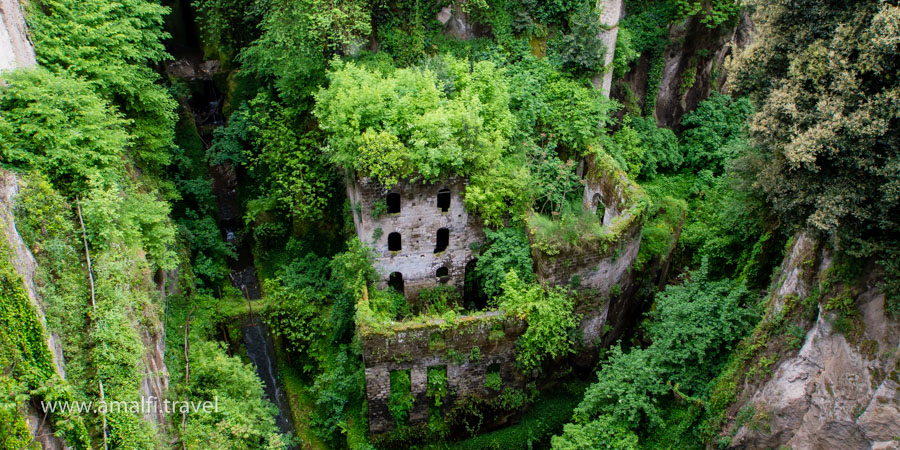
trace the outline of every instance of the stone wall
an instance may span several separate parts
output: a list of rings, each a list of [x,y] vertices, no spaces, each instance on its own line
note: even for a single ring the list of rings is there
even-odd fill
[[[427,423],[429,415],[429,404],[432,400],[426,397],[428,367],[446,367],[448,394],[442,407],[443,412],[451,409],[457,400],[470,396],[489,397],[498,393],[484,386],[486,373],[493,366],[498,367],[504,387],[522,388],[527,380],[515,367],[515,342],[525,330],[524,322],[507,316],[500,311],[490,311],[475,315],[460,317],[450,324],[439,318],[423,323],[400,323],[378,331],[361,326],[359,333],[361,340],[365,370],[370,432],[376,435],[394,430],[395,422],[388,408],[390,393],[390,373],[399,370],[410,370],[411,389],[415,402],[409,416],[411,425]],[[474,347],[478,347],[477,358],[472,357]]]
[[[584,209],[595,213],[601,204],[606,208],[602,219],[605,233],[598,237],[584,237],[577,247],[560,248],[557,253],[551,254],[541,250],[535,245],[536,234],[530,228],[529,236],[532,242],[532,251],[537,279],[545,285],[572,287],[581,292],[575,311],[583,316],[580,325],[584,348],[590,349],[600,344],[610,320],[609,313],[611,305],[617,305],[615,310],[628,310],[619,303],[630,301],[633,291],[634,275],[631,269],[637,257],[640,246],[644,207],[641,190],[607,157],[596,158],[592,156],[586,160],[586,176],[583,203]]]
[[[380,288],[386,286],[392,273],[396,272],[402,274],[405,296],[412,301],[416,300],[418,291],[443,282],[463,289],[466,265],[474,258],[470,245],[474,243],[482,243],[485,239],[480,218],[468,214],[463,205],[463,195],[468,179],[457,177],[451,177],[435,184],[401,181],[389,190],[370,178],[350,179],[347,183],[347,190],[354,209],[354,221],[359,239],[372,247],[376,254],[375,266],[382,278]],[[372,217],[378,203],[385,202],[389,193],[400,194],[400,212]],[[446,250],[436,253],[437,233],[442,227],[449,231],[449,241]],[[444,189],[450,190],[449,208],[445,213],[437,205],[438,192]],[[401,235],[401,251],[388,250],[388,237],[395,232]],[[437,272],[442,267],[447,269],[447,275],[438,279]]]

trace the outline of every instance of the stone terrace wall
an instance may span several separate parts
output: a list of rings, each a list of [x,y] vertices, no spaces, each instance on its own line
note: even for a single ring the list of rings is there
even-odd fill
[[[396,324],[383,331],[375,331],[361,326],[359,332],[361,338],[365,371],[370,433],[379,434],[393,430],[395,423],[388,409],[390,393],[390,372],[398,370],[410,370],[411,391],[416,400],[409,416],[411,425],[427,423],[430,399],[426,397],[428,367],[445,366],[447,370],[448,395],[442,408],[447,412],[457,400],[471,396],[487,397],[497,394],[484,387],[485,375],[490,367],[497,363],[504,387],[522,388],[527,380],[515,369],[515,342],[526,329],[523,321],[507,317],[500,311],[490,311],[481,314],[457,318],[452,325],[440,320],[417,324],[405,323]],[[468,357],[475,346],[479,348],[480,358],[473,360]]]
[[[446,267],[449,275],[441,280],[462,289],[464,281],[466,264],[474,258],[470,247],[471,243],[482,243],[485,239],[480,218],[468,214],[463,205],[463,195],[468,179],[457,177],[451,177],[435,184],[401,181],[388,191],[375,180],[367,178],[354,178],[347,181],[347,190],[354,209],[354,221],[359,239],[371,245],[376,253],[375,266],[382,278],[380,287],[385,287],[392,272],[399,272],[403,276],[406,298],[415,300],[420,289],[435,286],[439,281],[435,275],[439,268]],[[400,212],[373,218],[372,213],[377,203],[384,202],[388,193],[400,194]],[[449,245],[444,252],[434,253],[439,228],[447,228],[449,232]],[[444,213],[437,205],[437,194],[442,189],[450,189],[450,209]],[[388,235],[393,232],[400,232],[402,244],[400,251],[393,252],[388,250]]]

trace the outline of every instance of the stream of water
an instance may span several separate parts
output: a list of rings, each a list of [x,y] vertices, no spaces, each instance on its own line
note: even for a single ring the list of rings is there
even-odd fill
[[[250,240],[243,233],[241,208],[238,192],[238,177],[231,163],[209,165],[208,169],[213,182],[213,192],[218,206],[219,224],[223,240],[233,245],[238,258],[229,261],[230,279],[232,283],[249,301],[259,299],[261,295],[260,283],[255,269]],[[281,433],[288,433],[294,431],[285,394],[277,378],[278,370],[273,344],[267,328],[251,309],[249,316],[242,324],[242,340],[248,356],[256,368],[257,374],[264,384],[264,390],[268,399],[278,407],[276,421]],[[221,109],[221,98],[212,81],[205,81],[206,89],[193,97],[190,103],[198,128],[202,134],[204,142],[208,145],[212,137],[212,129],[225,124]]]

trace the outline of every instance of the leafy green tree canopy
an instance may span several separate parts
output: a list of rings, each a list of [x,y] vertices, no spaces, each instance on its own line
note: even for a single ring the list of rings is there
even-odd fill
[[[467,175],[491,167],[499,160],[507,144],[513,118],[508,108],[509,96],[502,70],[487,61],[473,62],[448,56],[443,58],[441,76],[429,68],[404,68],[387,72],[368,68],[358,64],[335,62],[333,71],[329,73],[329,86],[316,94],[315,114],[321,127],[327,134],[326,153],[332,163],[376,179],[390,187],[402,178],[413,177],[431,181],[453,174]]]

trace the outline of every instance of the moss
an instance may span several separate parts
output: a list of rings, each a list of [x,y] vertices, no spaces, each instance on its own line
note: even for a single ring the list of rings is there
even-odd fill
[[[23,381],[28,395],[47,401],[73,402],[74,398],[67,383],[58,377],[54,368],[50,351],[47,346],[44,326],[34,305],[26,293],[22,279],[10,264],[11,256],[4,239],[0,246],[0,385],[11,383],[13,379]],[[50,413],[50,420],[54,427],[70,445],[76,448],[89,448],[90,440],[82,416],[72,413]],[[13,426],[14,430],[21,419],[15,417]]]
[[[859,347],[859,350],[866,358],[869,361],[876,360],[879,348],[879,344],[876,340],[866,339],[862,341]]]

